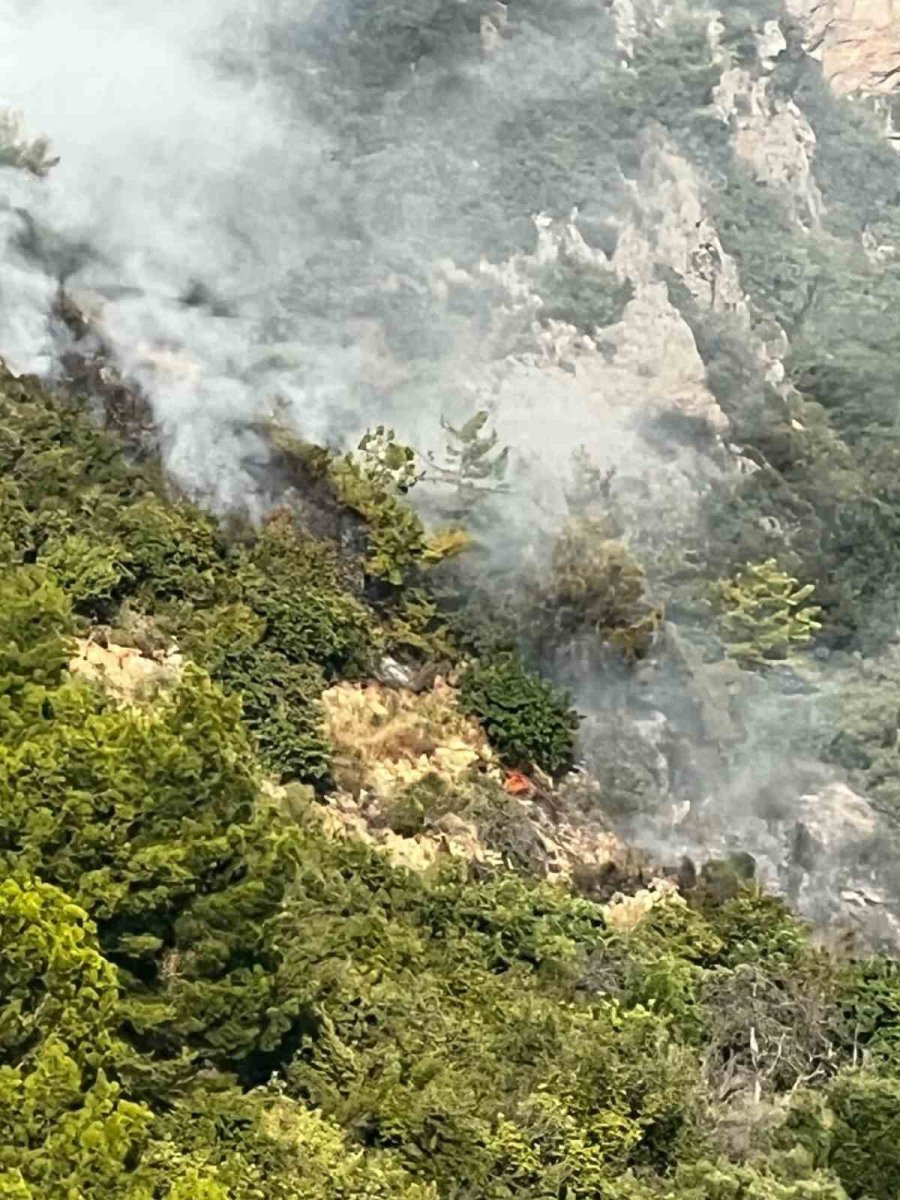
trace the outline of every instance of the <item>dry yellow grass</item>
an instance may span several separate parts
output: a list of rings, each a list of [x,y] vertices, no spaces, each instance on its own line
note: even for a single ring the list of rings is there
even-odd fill
[[[459,711],[454,690],[439,680],[431,691],[419,694],[376,684],[361,685],[342,683],[327,690],[322,697],[327,730],[335,751],[335,777],[339,787],[357,797],[363,790],[384,799],[434,773],[453,784],[479,763],[491,768],[495,761],[480,726]]]

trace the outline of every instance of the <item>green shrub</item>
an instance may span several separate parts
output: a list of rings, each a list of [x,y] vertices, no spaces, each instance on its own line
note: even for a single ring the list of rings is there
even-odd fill
[[[780,897],[769,894],[752,881],[753,863],[749,856],[735,856],[730,860],[712,860],[704,864],[698,886],[690,895],[690,902],[702,911],[711,927],[722,940],[723,949],[716,959],[718,964],[731,967],[747,963],[758,963],[777,969],[799,970],[811,959],[815,961],[808,929],[795,918]]]
[[[838,997],[842,1006],[846,1043],[853,1047],[854,1053],[862,1053],[868,1061],[893,1074],[900,1070],[900,964],[889,958],[871,958],[850,965],[839,982],[842,986]]]
[[[794,648],[808,644],[821,627],[819,606],[805,603],[814,591],[814,584],[799,585],[797,580],[782,570],[774,558],[764,562],[749,564],[732,579],[719,584],[717,589],[721,608],[719,624],[730,655],[747,666],[757,666],[769,662],[787,659]]]
[[[124,581],[130,578],[127,553],[121,543],[90,537],[85,534],[71,534],[63,537],[51,537],[44,544],[38,557],[38,562],[48,568],[59,582],[76,607],[90,609],[103,602],[110,602]]]
[[[847,1195],[839,1181],[828,1173],[814,1170],[803,1156],[793,1155],[740,1165],[724,1161],[703,1161],[683,1167],[677,1172],[672,1200],[847,1200]]]
[[[192,660],[206,669],[228,694],[236,695],[241,700],[243,720],[253,736],[264,767],[286,779],[320,784],[328,777],[330,766],[330,747],[324,733],[320,697],[326,683],[322,669],[313,662],[293,661],[267,641],[267,623],[244,602],[196,612],[180,643]]]
[[[238,602],[204,609],[189,609],[179,623],[182,628],[179,639],[183,651],[191,660],[215,677],[219,677],[230,658],[244,656],[259,646],[266,634],[266,621],[246,603]]]
[[[0,439],[0,460],[6,477],[15,477],[23,484],[29,509],[41,511],[43,499],[51,498],[66,505],[75,505],[90,495],[89,488],[96,487],[126,495],[132,493],[135,477],[125,463],[119,442],[97,426],[82,398],[48,390],[34,377],[14,375],[0,362],[0,408],[3,414],[3,433]],[[38,465],[47,472],[41,481]]]
[[[146,495],[125,508],[119,516],[118,527],[136,589],[142,590],[151,601],[182,598],[198,603],[208,602],[215,592],[223,562],[223,548],[215,520],[184,501],[165,501],[153,495]]]
[[[2,479],[0,483],[0,569],[22,561],[25,551],[31,547],[33,540],[32,519],[23,501],[19,487],[13,479]]]
[[[831,1170],[840,1180],[852,1200],[894,1200],[900,1188],[900,1079],[858,1071],[845,1071],[834,1080],[824,1093],[801,1093],[788,1122],[789,1133],[813,1155],[817,1166]]]
[[[58,889],[32,880],[7,878],[0,883],[0,1086],[0,1194],[21,1200],[53,1196],[105,1195],[114,1200],[143,1200],[148,1194],[145,1173],[135,1170],[135,1161],[145,1140],[152,1115],[146,1108],[128,1102],[104,1072],[111,1062],[118,1000],[116,971],[98,950],[94,930],[83,911]]]
[[[165,1194],[168,1200],[314,1200],[438,1200],[433,1188],[416,1181],[401,1168],[397,1151],[372,1151],[359,1148],[337,1122],[286,1096],[282,1088],[271,1086],[244,1095],[233,1090],[195,1094],[159,1116],[143,1158],[146,1166],[161,1180],[178,1176],[184,1182]],[[202,1190],[197,1181],[214,1190]]]
[[[446,614],[442,610],[434,596],[423,588],[406,587],[383,611],[385,650],[404,656],[424,656],[435,660],[442,659],[453,661],[458,654]]]
[[[320,784],[328,778],[331,762],[331,748],[323,728],[324,722],[320,699],[326,681],[321,669],[314,664],[292,662],[277,651],[263,645],[244,652],[229,655],[217,673],[217,678],[226,691],[240,697],[244,721],[254,737],[262,761],[266,768],[288,780]]]
[[[329,543],[302,534],[289,513],[277,513],[264,525],[257,539],[238,562],[237,577],[246,603],[265,621],[264,641],[291,661],[317,664],[330,676],[340,673],[351,674],[364,671],[371,661],[376,635],[373,614],[348,588],[337,553]]]
[[[612,324],[620,320],[625,307],[632,297],[634,289],[628,281],[620,282],[612,269],[588,263],[559,261],[542,268],[535,282],[535,287],[543,302],[540,312],[542,317],[565,322],[590,335],[596,332],[597,328]]]
[[[0,734],[7,745],[13,745],[52,720],[63,670],[71,654],[72,615],[69,601],[61,589],[40,567],[19,567],[0,571]]]
[[[31,871],[69,893],[97,922],[102,951],[119,965],[128,992],[123,1002],[127,1023],[146,1047],[164,1058],[192,1049],[231,1067],[260,1045],[276,1045],[286,1017],[272,1006],[278,966],[268,933],[291,874],[291,838],[274,813],[258,805],[255,766],[239,717],[239,703],[227,700],[196,669],[151,712],[101,706],[89,689],[66,685],[46,695],[51,716],[0,747],[0,869]]]
[[[506,763],[527,769],[534,765],[552,774],[558,773],[571,764],[579,716],[570,708],[568,697],[540,678],[528,672],[516,656],[500,656],[491,663],[472,665],[460,679],[460,702],[464,711],[480,720],[491,743]]]
[[[415,512],[403,503],[393,491],[385,488],[378,477],[369,475],[348,455],[331,463],[329,475],[340,503],[361,516],[367,524],[368,546],[366,569],[369,574],[397,586],[401,585],[408,572],[421,562],[425,554],[427,542],[424,526]]]
[[[662,610],[647,598],[645,572],[623,542],[612,536],[607,521],[584,517],[567,522],[554,544],[549,573],[541,607],[542,625],[571,635],[587,628],[615,647],[629,660],[644,657],[662,623]]]
[[[308,444],[274,421],[267,432],[280,455],[310,483],[326,490],[331,505],[336,511],[354,515],[363,532],[365,573],[372,579],[398,588],[411,572],[427,568],[460,551],[465,544],[461,536],[429,538],[420,517],[402,498],[422,476],[415,470],[413,450],[396,441],[394,432],[382,426],[364,436],[355,452],[340,456],[324,448]]]
[[[426,570],[441,562],[462,552],[468,544],[468,538],[459,529],[428,536],[419,515],[400,498],[412,483],[400,485],[384,464],[376,460],[375,464],[363,465],[350,455],[330,461],[329,477],[340,503],[364,519],[367,529],[368,551],[365,565],[368,575],[399,588],[413,571]],[[402,475],[403,466],[391,468],[407,480],[418,480],[418,475]],[[391,449],[400,450],[394,443]]]

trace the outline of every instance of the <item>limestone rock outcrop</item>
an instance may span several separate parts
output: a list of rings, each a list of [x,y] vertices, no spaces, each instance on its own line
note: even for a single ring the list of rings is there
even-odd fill
[[[803,23],[806,50],[821,61],[825,75],[836,91],[845,94],[887,95],[900,89],[900,2],[896,0],[788,0],[788,10]]]
[[[157,653],[145,652],[134,646],[126,646],[107,642],[104,646],[89,638],[77,640],[75,653],[68,665],[72,675],[103,686],[111,695],[124,704],[134,704],[153,699],[162,690],[170,688],[176,684],[183,670],[184,660],[175,649]]]

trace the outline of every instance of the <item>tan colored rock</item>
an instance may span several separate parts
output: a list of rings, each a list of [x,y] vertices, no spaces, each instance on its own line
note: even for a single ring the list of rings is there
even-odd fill
[[[852,856],[857,853],[860,846],[871,842],[878,836],[879,828],[878,817],[868,800],[856,793],[844,783],[835,782],[818,793],[801,798],[797,814],[797,824],[802,827],[811,852],[817,857],[836,859],[846,855]]]
[[[602,908],[607,924],[618,932],[627,933],[636,929],[656,907],[662,904],[673,903],[684,905],[685,901],[678,893],[677,885],[673,880],[666,878],[658,878],[651,881],[647,888],[641,889],[632,895],[617,894]]]
[[[744,302],[737,265],[726,253],[706,212],[697,171],[679,152],[660,128],[645,133],[640,172],[632,186],[631,211],[622,228],[612,263],[617,273],[637,286],[652,284],[658,276],[659,266],[674,271],[701,305],[714,311],[740,309]]]
[[[689,326],[669,299],[667,287],[658,281],[661,266],[677,273],[702,307],[732,311],[745,306],[737,266],[725,252],[703,205],[696,173],[659,130],[646,136],[641,169],[612,259],[586,243],[579,229],[577,209],[567,218],[535,217],[537,244],[534,254],[517,254],[503,264],[482,263],[476,273],[468,274],[447,261],[436,265],[433,285],[440,296],[452,287],[491,285],[506,299],[495,306],[495,325],[488,337],[477,341],[483,360],[468,356],[459,373],[470,377],[453,379],[456,392],[472,391],[475,407],[495,407],[499,434],[508,436],[525,453],[521,433],[532,426],[527,419],[533,396],[542,416],[532,427],[541,429],[550,420],[558,431],[557,444],[573,447],[585,441],[588,421],[604,427],[602,436],[608,436],[607,418],[614,420],[673,413],[703,420],[714,435],[726,432],[729,422],[708,387],[706,370]],[[564,322],[539,317],[543,302],[539,293],[541,270],[562,260],[607,272],[611,269],[635,291],[619,322],[592,335]]]
[[[724,433],[730,424],[709,389],[705,367],[690,328],[671,303],[665,284],[642,285],[627,307],[622,321],[609,332],[609,344],[613,349],[611,362],[598,355],[581,357],[577,362],[577,373],[587,386],[608,397],[611,403],[641,404],[648,411],[676,413],[702,420],[713,433]]]
[[[816,225],[820,221],[824,204],[813,173],[816,140],[814,131],[803,113],[791,99],[773,95],[768,77],[754,77],[744,70],[736,68],[724,72],[713,99],[720,113],[733,129],[735,154],[751,169],[757,181],[776,188],[792,202],[795,216],[803,223]]]
[[[633,55],[634,45],[640,33],[654,26],[661,26],[669,17],[674,6],[670,0],[611,0],[609,7],[614,22],[616,47],[626,59]]]
[[[175,650],[153,657],[132,646],[122,646],[110,643],[105,647],[89,639],[78,639],[77,652],[67,666],[71,674],[102,685],[115,697],[124,703],[135,704],[151,699],[161,691],[176,685],[183,669],[183,659]]]
[[[502,43],[504,30],[507,24],[508,18],[507,4],[500,0],[494,0],[490,12],[481,17],[480,30],[482,52],[486,55],[494,53]]]
[[[778,20],[771,19],[764,22],[756,38],[758,59],[764,71],[772,71],[779,57],[787,47],[787,42]]]
[[[788,10],[804,24],[806,49],[821,60],[824,73],[835,89],[842,94],[862,93],[872,95],[888,95],[900,88],[900,0],[788,0]]]

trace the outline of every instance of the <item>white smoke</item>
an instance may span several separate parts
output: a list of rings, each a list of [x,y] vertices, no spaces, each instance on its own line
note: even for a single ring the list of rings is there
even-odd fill
[[[493,62],[479,60],[476,26],[466,69],[478,86],[471,102],[460,88],[446,104],[421,87],[422,110],[386,99],[377,144],[359,153],[351,127],[346,137],[314,118],[321,66],[308,51],[309,36],[340,37],[348,6],[340,0],[203,0],[188,4],[167,0],[151,5],[133,0],[0,0],[0,103],[24,112],[30,128],[48,135],[61,162],[43,179],[0,168],[0,351],[14,369],[52,375],[65,335],[51,314],[60,283],[91,307],[103,296],[101,329],[116,351],[118,368],[150,395],[170,471],[183,483],[223,506],[242,498],[248,483],[238,467],[244,438],[234,430],[280,396],[307,437],[356,435],[371,423],[364,410],[375,364],[376,390],[398,393],[394,411],[372,412],[376,420],[392,419],[421,446],[438,435],[440,410],[482,402],[455,368],[484,355],[468,335],[437,357],[438,388],[417,377],[411,390],[406,347],[393,354],[372,354],[366,310],[351,312],[358,293],[423,286],[437,245],[476,255],[470,213],[493,203],[499,128],[524,102],[557,90],[575,67],[586,77],[606,50],[570,42],[556,48],[541,34],[522,35]],[[576,418],[556,430],[554,468],[577,446]],[[547,456],[544,435],[530,422],[521,450]],[[419,85],[410,64],[402,68],[398,95]],[[322,303],[310,301],[323,259]],[[208,297],[208,303],[184,304],[190,294]],[[300,30],[297,47],[283,50]]]
[[[642,198],[603,148],[614,133],[579,98],[615,50],[615,39],[523,27],[504,43],[495,28],[488,59],[472,53],[443,88],[418,87],[419,73],[404,67],[405,104],[382,94],[381,122],[362,150],[355,139],[359,108],[340,127],[321,111],[319,64],[303,47],[309,19],[339,42],[347,5],[338,0],[0,0],[0,104],[23,112],[31,132],[48,136],[61,161],[44,176],[0,166],[0,352],[15,370],[54,375],[67,334],[52,314],[61,280],[88,307],[102,305],[100,325],[124,375],[142,386],[152,402],[169,469],[179,480],[223,507],[249,499],[240,458],[254,446],[241,427],[280,397],[302,433],[317,440],[357,435],[369,425],[387,421],[423,450],[438,436],[442,411],[455,421],[493,404],[501,440],[515,447],[516,489],[496,525],[494,563],[507,568],[540,541],[544,551],[564,512],[570,455],[584,444],[598,468],[615,467],[624,481],[636,540],[676,555],[697,523],[707,481],[737,468],[722,442],[649,445],[634,416],[652,419],[669,405],[715,430],[718,413],[697,348],[655,275],[657,260],[677,273],[701,240],[685,165],[658,151],[647,158],[660,174],[656,208],[634,212]],[[563,220],[540,242],[532,264],[483,245],[508,219],[509,195],[520,183],[531,188],[515,219],[527,226],[545,201],[558,212],[580,203],[627,231],[610,261],[639,287],[634,307],[604,345],[582,354],[571,330],[540,331],[528,274],[559,241],[586,250]],[[768,736],[773,713],[789,733],[795,721],[768,693],[740,702],[724,760],[693,764],[700,831],[664,824],[658,807],[641,814],[645,844],[695,851],[699,837],[724,849],[735,830],[745,847],[776,859],[783,845],[758,813],[769,775],[785,788],[787,808],[809,782],[778,773],[793,751]],[[690,722],[703,688],[708,714],[725,713],[732,683],[669,655],[654,679],[633,678],[620,689],[590,661],[587,679],[567,664],[563,679],[594,718],[594,750],[618,769],[632,751],[611,737],[620,716],[630,745],[643,738],[650,792],[673,814],[680,810],[678,788],[656,780],[659,730],[671,727],[689,747],[709,737],[710,716]],[[433,331],[422,316],[390,347],[371,297],[427,303],[441,282],[490,297],[487,324],[443,314]],[[547,147],[529,125],[537,100],[548,100],[582,138],[562,150],[588,181],[589,192],[548,198]],[[435,334],[435,350],[418,344],[423,332]]]
[[[61,273],[69,290],[95,289],[106,297],[102,326],[118,353],[122,370],[150,392],[172,470],[184,480],[214,489],[224,503],[235,488],[235,465],[223,440],[232,420],[248,416],[266,400],[267,379],[250,377],[256,344],[286,272],[297,265],[315,237],[312,219],[296,199],[313,186],[327,147],[321,134],[294,121],[265,81],[225,75],[221,56],[254,29],[246,3],[164,1],[150,5],[133,0],[5,1],[0,5],[0,100],[25,113],[30,127],[47,132],[61,161],[43,180],[3,171],[5,250],[0,271],[0,347],[14,369],[49,372],[59,341],[49,314]],[[306,365],[303,384],[288,370],[278,381],[280,391],[308,403],[306,422],[314,431],[322,415],[315,409],[315,363]],[[43,270],[16,250],[23,222],[22,209],[40,230]],[[224,312],[184,305],[184,295],[199,284],[221,300]]]

